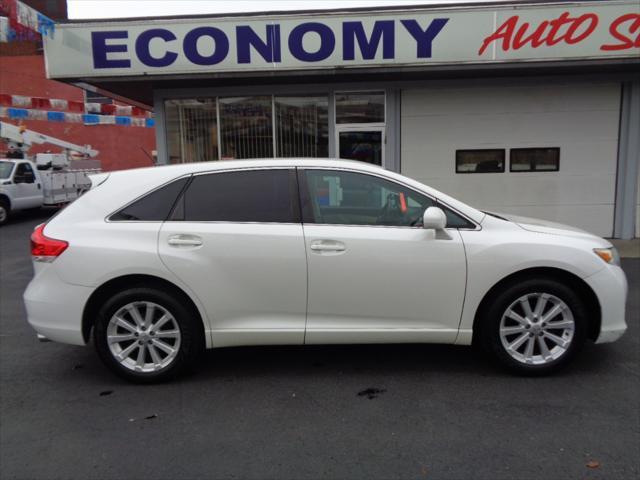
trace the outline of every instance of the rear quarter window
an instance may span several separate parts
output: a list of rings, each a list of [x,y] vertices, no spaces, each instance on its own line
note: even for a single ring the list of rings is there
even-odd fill
[[[188,181],[190,177],[184,177],[163,186],[151,192],[136,200],[112,215],[109,219],[111,221],[165,221],[170,215],[175,203]]]

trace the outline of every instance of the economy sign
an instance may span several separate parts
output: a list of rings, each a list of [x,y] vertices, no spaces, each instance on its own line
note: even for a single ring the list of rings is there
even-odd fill
[[[368,14],[332,14],[285,15],[277,17],[243,17],[202,19],[114,21],[82,24],[62,24],[57,26],[53,38],[44,38],[47,69],[50,78],[135,76],[245,71],[357,68],[377,66],[411,66],[422,65],[580,59],[618,57],[638,57],[640,53],[640,7],[638,2],[626,2],[589,3],[567,6],[542,6],[460,9],[386,11]]]

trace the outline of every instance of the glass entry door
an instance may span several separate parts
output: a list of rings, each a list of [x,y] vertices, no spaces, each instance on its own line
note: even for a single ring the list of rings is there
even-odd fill
[[[336,127],[336,141],[338,148],[339,158],[356,160],[380,166],[384,166],[384,149],[385,131],[384,127],[357,127],[342,125]]]

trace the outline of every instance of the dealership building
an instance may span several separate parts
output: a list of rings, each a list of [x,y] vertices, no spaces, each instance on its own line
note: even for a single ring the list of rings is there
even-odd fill
[[[71,22],[57,24],[54,34],[44,39],[48,77],[114,95],[154,108],[155,116],[158,164],[274,157],[342,157],[368,162],[405,174],[479,208],[568,223],[605,237],[628,238],[639,236],[640,80],[640,5],[637,1],[618,1],[499,3],[333,10]]]

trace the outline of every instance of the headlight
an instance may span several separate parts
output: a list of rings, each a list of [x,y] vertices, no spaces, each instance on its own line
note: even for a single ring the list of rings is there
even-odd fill
[[[614,246],[609,248],[598,248],[593,250],[595,254],[599,256],[602,260],[609,264],[620,266],[620,259],[618,251]]]

